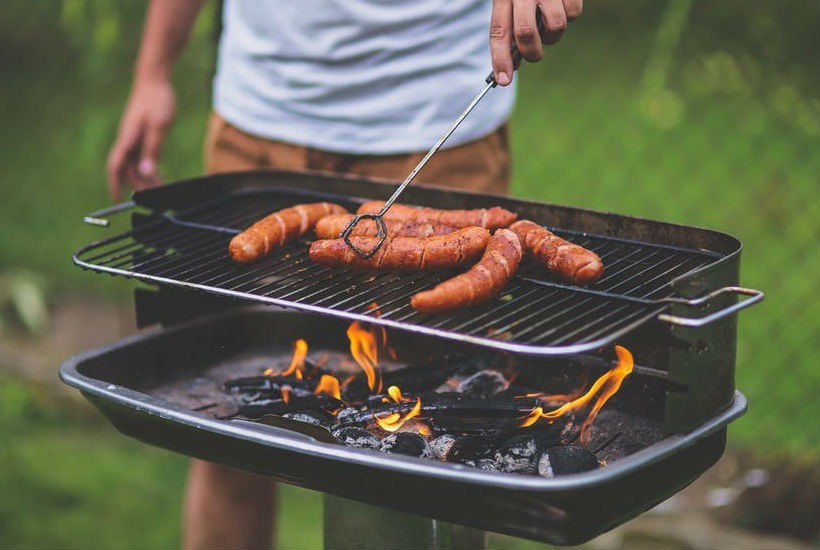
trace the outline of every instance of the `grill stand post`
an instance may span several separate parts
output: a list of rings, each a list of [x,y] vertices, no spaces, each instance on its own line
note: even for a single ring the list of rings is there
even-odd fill
[[[483,531],[420,516],[395,511],[327,494],[324,494],[324,550],[346,550],[354,548],[453,550],[485,550],[487,546],[487,533]]]

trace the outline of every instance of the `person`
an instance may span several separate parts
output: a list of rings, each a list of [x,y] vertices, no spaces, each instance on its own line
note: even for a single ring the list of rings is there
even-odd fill
[[[488,94],[418,176],[421,182],[506,194],[509,185],[508,118],[513,106],[513,62],[510,50],[513,40],[526,61],[538,61],[543,55],[542,45],[558,42],[570,22],[582,13],[582,0],[416,0],[404,3],[375,0],[225,0],[216,74],[213,85],[213,108],[205,141],[205,170],[209,173],[267,168],[326,171],[402,180],[479,91],[490,67],[500,88]],[[127,186],[137,191],[160,185],[159,161],[164,141],[175,114],[175,94],[171,81],[172,71],[204,0],[151,0],[148,6],[131,90],[107,164],[110,196],[118,201]],[[183,542],[184,548],[267,548],[272,543],[275,500],[273,483],[266,478],[194,459],[190,469],[184,505]]]

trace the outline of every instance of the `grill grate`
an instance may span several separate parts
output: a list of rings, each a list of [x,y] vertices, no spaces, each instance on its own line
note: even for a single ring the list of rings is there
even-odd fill
[[[605,277],[586,289],[567,285],[535,266],[524,266],[499,300],[451,315],[431,316],[415,312],[409,305],[410,296],[443,280],[453,273],[416,274],[366,273],[333,269],[311,263],[307,253],[309,240],[299,241],[250,266],[235,265],[226,254],[231,236],[269,213],[307,199],[303,191],[279,190],[238,191],[172,214],[150,214],[131,231],[84,247],[74,255],[75,263],[89,269],[161,284],[188,288],[351,319],[374,322],[391,327],[509,350],[546,355],[583,352],[605,345],[663,312],[669,305],[658,301],[674,296],[672,280],[717,261],[722,255],[710,251],[689,249],[594,235],[551,227],[555,233],[597,252],[605,264]],[[336,200],[352,210],[358,205],[349,198],[311,196],[307,200]]]

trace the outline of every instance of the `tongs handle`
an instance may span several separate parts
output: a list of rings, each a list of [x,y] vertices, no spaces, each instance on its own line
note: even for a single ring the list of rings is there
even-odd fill
[[[486,85],[470,103],[462,113],[439,139],[386,201],[381,209],[376,214],[364,214],[356,215],[341,232],[340,236],[353,251],[364,259],[370,258],[377,252],[384,242],[387,236],[386,226],[383,217],[405,189],[414,179],[419,172],[487,93],[491,89],[498,85],[492,70],[485,80]],[[352,231],[364,219],[372,219],[377,227],[377,240],[374,246],[369,250],[362,250],[353,243],[350,238]],[[511,45],[511,52],[514,70],[519,68],[522,60],[522,56],[514,40]],[[539,10],[536,15],[538,29],[540,34],[544,29]]]

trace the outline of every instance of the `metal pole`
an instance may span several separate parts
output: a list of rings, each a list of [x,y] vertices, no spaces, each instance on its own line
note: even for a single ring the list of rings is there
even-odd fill
[[[362,548],[377,548],[387,550],[485,550],[487,546],[486,532],[420,516],[408,514],[325,494],[324,499],[324,550],[346,550]]]

